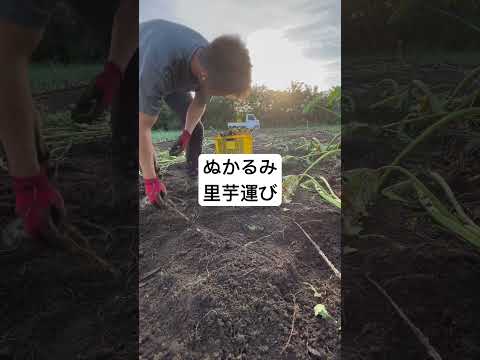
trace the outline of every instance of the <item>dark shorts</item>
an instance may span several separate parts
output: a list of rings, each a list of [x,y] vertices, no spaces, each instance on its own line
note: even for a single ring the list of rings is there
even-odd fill
[[[51,13],[55,7],[57,2],[56,0],[2,0],[0,3],[0,20],[11,22],[20,25],[33,28],[43,28],[48,22]]]
[[[101,22],[113,16],[119,4],[120,0],[104,0],[93,2],[83,0],[66,0],[62,1],[58,0],[0,0],[0,21],[6,21],[23,26],[36,29],[41,29],[45,27],[49,21],[51,15],[58,3],[65,3],[71,6],[74,10],[78,12],[80,16],[92,19],[92,23]]]

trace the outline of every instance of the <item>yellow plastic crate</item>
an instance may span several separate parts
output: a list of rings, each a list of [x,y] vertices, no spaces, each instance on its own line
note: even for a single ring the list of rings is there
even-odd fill
[[[215,138],[215,153],[220,154],[249,154],[253,153],[253,137],[251,133],[241,133],[239,134],[228,135],[224,135],[218,134]]]

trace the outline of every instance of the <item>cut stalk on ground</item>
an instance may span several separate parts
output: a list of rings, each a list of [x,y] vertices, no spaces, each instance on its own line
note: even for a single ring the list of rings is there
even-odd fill
[[[337,278],[341,280],[341,274],[332,263],[325,254],[315,242],[311,237],[303,228],[300,224],[295,221],[294,222],[304,234],[305,236],[315,248],[319,254],[325,262],[333,272]]]

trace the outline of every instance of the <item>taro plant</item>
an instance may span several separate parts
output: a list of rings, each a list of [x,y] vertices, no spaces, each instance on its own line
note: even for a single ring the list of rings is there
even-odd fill
[[[478,100],[478,91],[474,85],[475,81],[480,75],[480,66],[473,70],[453,89],[438,96],[423,82],[416,80],[412,81],[412,87],[417,93],[420,106],[416,111],[412,111],[401,121],[384,125],[374,131],[371,126],[364,124],[349,124],[353,130],[371,134],[378,134],[387,131],[402,132],[405,126],[414,123],[423,127],[419,134],[414,138],[399,152],[390,165],[375,169],[357,169],[343,172],[344,192],[344,199],[348,204],[343,215],[343,226],[346,233],[353,236],[359,235],[362,230],[362,219],[368,215],[368,208],[382,195],[405,204],[410,203],[405,196],[406,191],[413,190],[417,201],[427,213],[440,227],[477,247],[480,247],[480,227],[465,212],[445,179],[435,171],[428,171],[429,178],[443,193],[442,200],[427,187],[413,171],[401,166],[405,159],[416,149],[433,135],[453,124],[461,122],[465,124],[474,123],[480,119],[480,108],[475,101]],[[372,105],[371,109],[383,106],[399,106],[399,102],[404,101],[408,90],[401,89],[396,82],[386,79],[377,85],[390,87],[387,98]],[[392,171],[398,173],[408,179],[388,185]],[[473,96],[468,92],[473,88]],[[476,146],[472,141],[469,146]]]

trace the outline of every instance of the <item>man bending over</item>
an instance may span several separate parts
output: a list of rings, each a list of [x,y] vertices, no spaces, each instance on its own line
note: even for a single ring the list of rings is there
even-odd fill
[[[162,98],[172,110],[178,114],[183,126],[182,133],[170,151],[170,155],[179,155],[186,149],[187,168],[190,175],[196,175],[198,168],[198,158],[202,150],[203,126],[200,120],[205,112],[206,106],[212,96],[227,96],[235,98],[243,98],[250,91],[251,77],[251,64],[248,50],[238,36],[223,35],[210,42],[197,32],[185,26],[163,20],[153,20],[140,24],[139,46],[139,159],[145,185],[146,195],[152,205],[160,205],[162,198],[167,194],[166,186],[158,178],[155,167],[155,153],[152,141],[152,128],[158,119],[160,103]]]

